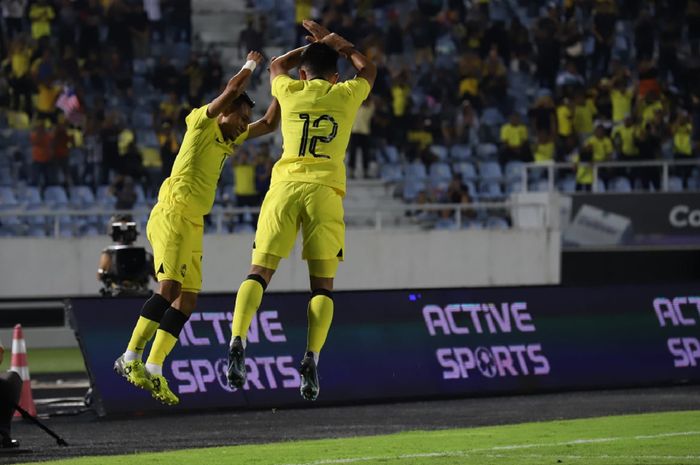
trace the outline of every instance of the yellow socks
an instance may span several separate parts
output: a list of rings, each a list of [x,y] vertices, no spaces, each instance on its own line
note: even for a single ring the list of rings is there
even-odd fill
[[[143,305],[140,316],[134,328],[124,356],[127,362],[132,361],[137,359],[141,359],[146,343],[152,339],[166,310],[170,307],[170,304],[165,298],[158,294],[154,294]]]
[[[323,289],[316,289],[313,292],[307,308],[308,323],[307,352],[312,351],[317,359],[319,354],[326,340],[332,321],[334,309],[334,302],[330,291]]]
[[[261,276],[251,274],[242,283],[236,296],[232,325],[232,338],[239,336],[245,341],[253,317],[260,306],[265,288],[267,284]]]
[[[188,316],[173,308],[169,308],[165,313],[161,321],[158,330],[146,364],[146,368],[149,373],[153,375],[158,375],[162,374],[162,366],[167,355],[171,352],[178,340],[179,335],[182,328],[189,318]]]

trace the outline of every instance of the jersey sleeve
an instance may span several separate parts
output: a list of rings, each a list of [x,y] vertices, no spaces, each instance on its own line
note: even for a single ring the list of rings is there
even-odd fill
[[[284,96],[290,83],[295,80],[289,76],[285,74],[280,74],[274,78],[271,84],[271,95],[279,100]]]
[[[214,121],[214,118],[209,118],[206,113],[207,109],[207,105],[192,110],[186,118],[186,122],[188,129],[194,129],[204,127],[212,121]]]
[[[242,133],[235,139],[234,144],[237,147],[243,144],[247,139],[249,135],[250,125],[248,125],[247,130]]]
[[[358,77],[348,80],[339,85],[347,91],[351,98],[351,102],[355,103],[359,107],[364,100],[368,97],[371,90],[369,83],[365,78]]]

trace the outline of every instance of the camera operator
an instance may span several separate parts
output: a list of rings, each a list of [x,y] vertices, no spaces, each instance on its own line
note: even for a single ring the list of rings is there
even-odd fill
[[[153,268],[153,256],[142,247],[133,244],[138,235],[136,224],[129,214],[114,215],[110,223],[110,235],[115,243],[103,250],[101,254],[96,278],[102,283],[101,295],[110,297],[123,296],[147,296],[151,294],[149,283],[150,278],[155,276]]]

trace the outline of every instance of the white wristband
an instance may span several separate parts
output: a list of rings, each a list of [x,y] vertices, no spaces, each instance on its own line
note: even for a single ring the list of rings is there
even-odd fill
[[[249,60],[243,65],[242,69],[247,69],[251,71],[251,74],[255,69],[257,64],[256,63],[254,60]]]

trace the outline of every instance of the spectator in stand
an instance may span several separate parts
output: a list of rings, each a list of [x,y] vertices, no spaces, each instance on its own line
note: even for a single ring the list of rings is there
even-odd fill
[[[117,119],[117,115],[112,112],[107,115],[100,131],[100,138],[102,145],[102,158],[100,168],[100,183],[104,185],[109,183],[111,175],[117,172],[119,168],[120,157],[119,150],[119,138],[120,130]]]
[[[652,16],[648,9],[644,8],[640,13],[637,19],[634,29],[636,55],[638,60],[643,61],[651,60],[653,57],[656,44],[656,40],[657,30]]]
[[[52,31],[51,24],[56,15],[53,7],[49,4],[48,0],[38,0],[29,8],[29,17],[31,21],[31,34],[33,39],[37,41],[43,37],[49,37]]]
[[[575,93],[584,87],[585,81],[574,61],[567,61],[564,70],[561,71],[557,77],[556,82],[558,95],[566,97],[573,97]]]
[[[57,113],[56,102],[62,90],[61,86],[58,85],[51,81],[46,81],[38,83],[38,95],[36,103],[37,118],[47,120],[55,124],[57,120]]]
[[[507,74],[507,70],[503,62],[498,53],[498,48],[494,45],[490,50],[487,57],[484,61],[482,76],[480,86],[483,97],[491,104],[496,106],[503,111],[506,107],[507,87],[508,83]]]
[[[598,124],[595,128],[594,134],[585,141],[584,146],[590,148],[592,155],[592,162],[597,163],[611,161],[614,153],[613,144],[609,137],[607,136],[605,128],[602,124]],[[607,168],[602,168],[598,170],[599,178],[606,182],[612,175],[614,170]]]
[[[559,32],[560,24],[558,8],[554,2],[550,2],[547,9],[547,14],[537,20],[534,30],[534,36],[537,52],[537,78],[540,86],[545,88],[554,89],[559,64],[560,50]]]
[[[607,71],[612,52],[612,48],[615,36],[615,31],[617,20],[617,6],[614,0],[597,0],[595,6],[593,13],[593,18],[592,33],[595,39],[595,43],[591,66],[592,77],[596,78]]]
[[[32,185],[40,187],[43,190],[46,186],[54,183],[53,168],[52,164],[53,156],[53,136],[51,131],[47,129],[45,120],[37,119],[34,123],[30,138],[32,146]]]
[[[580,92],[575,96],[575,101],[573,121],[575,133],[578,135],[581,142],[585,141],[593,132],[594,128],[594,119],[597,112],[593,99],[587,97],[584,92]]]
[[[255,23],[255,19],[253,16],[249,16],[246,23],[246,28],[240,31],[238,42],[238,58],[241,59],[244,57],[244,53],[248,53],[248,51],[253,50],[260,51],[265,56],[264,50],[265,46],[265,38],[259,27],[256,27]],[[261,66],[254,71],[250,83],[250,88],[254,90],[261,82],[261,76],[265,68]]]
[[[461,103],[460,111],[457,112],[455,119],[455,140],[457,144],[468,145],[471,147],[476,147],[479,143],[480,122],[476,111],[469,101],[466,100]]]
[[[532,162],[532,155],[530,150],[528,128],[521,122],[521,117],[517,112],[513,112],[510,116],[508,122],[501,127],[500,132],[500,141],[501,145],[499,153],[499,161],[503,167],[510,161]]]
[[[115,209],[120,210],[132,210],[137,201],[138,197],[135,187],[134,180],[128,176],[121,175],[117,175],[110,187],[110,192],[116,199]]]
[[[152,82],[154,87],[164,93],[170,93],[177,92],[179,85],[178,71],[166,55],[161,55],[157,64],[154,68],[152,75]]]
[[[204,70],[200,63],[200,58],[197,54],[193,53],[190,58],[190,60],[184,71],[187,78],[187,90],[188,88],[187,100],[190,106],[194,108],[201,106],[204,94]]]
[[[576,191],[589,192],[592,190],[593,180],[593,169],[592,150],[590,146],[585,146],[572,158],[575,164],[576,176]]]
[[[362,175],[365,179],[369,177],[369,164],[372,158],[370,151],[371,146],[370,135],[371,124],[375,109],[374,102],[371,97],[364,101],[358,110],[352,129],[349,145],[349,178],[357,177],[356,164],[358,150],[362,153]]]
[[[1,4],[2,8],[2,13],[5,24],[8,39],[13,40],[23,32],[23,21],[25,16],[25,12],[27,4],[27,0],[2,0]]]
[[[23,107],[28,116],[31,117],[33,113],[32,95],[33,83],[30,74],[30,70],[32,51],[30,47],[24,38],[18,37],[10,45],[9,59],[10,65],[9,83],[12,89],[12,99],[11,108],[18,111]]]
[[[258,149],[255,160],[255,189],[258,195],[257,205],[261,204],[266,193],[269,189],[270,185],[272,170],[274,163],[270,155],[270,149],[268,143],[263,143]]]
[[[413,54],[413,59],[416,66],[419,67],[423,65],[431,65],[434,58],[434,52],[435,42],[437,38],[437,26],[434,21],[430,17],[423,14],[417,10],[413,10],[409,15],[409,21],[406,30],[412,41],[414,49]]]
[[[409,113],[411,102],[411,87],[409,86],[408,71],[402,70],[395,79],[391,88],[393,121],[392,126],[394,129],[393,134],[394,136],[392,142],[396,145],[402,144],[408,127],[409,119]]]
[[[426,165],[428,168],[431,161],[430,159],[426,160],[423,158],[425,153],[434,142],[433,135],[429,127],[432,121],[428,118],[419,116],[414,116],[412,127],[406,134],[406,141],[408,145],[407,154],[410,161],[412,161],[419,157]]]
[[[234,156],[233,164],[234,180],[234,192],[236,196],[236,207],[254,207],[258,205],[259,196],[256,190],[256,171],[254,163],[248,150],[244,149],[239,149]],[[238,220],[240,224],[244,221],[242,216]],[[253,220],[253,225],[257,222]]]
[[[690,160],[696,157],[697,153],[692,139],[693,127],[689,115],[685,112],[681,112],[677,117],[672,127],[673,145],[674,159],[679,160]],[[676,168],[676,174],[685,180],[690,176],[694,167],[691,165],[683,165]]]
[[[637,145],[637,140],[638,130],[634,123],[634,118],[629,114],[625,119],[623,124],[616,125],[612,132],[612,139],[618,161],[639,161],[639,151]],[[636,174],[635,168],[621,168],[618,172],[631,178]]]
[[[159,42],[164,41],[164,32],[160,0],[143,0],[143,5],[149,24],[149,28],[152,40]]]
[[[610,93],[610,97],[612,106],[612,120],[613,124],[621,124],[628,116],[632,114],[632,110],[634,94],[634,89],[629,84],[628,69],[625,74],[614,79],[613,83],[613,87]]]
[[[57,173],[61,173],[63,185],[66,187],[72,186],[74,184],[70,168],[69,159],[70,136],[68,132],[68,128],[66,122],[65,117],[61,115],[58,119],[57,123],[53,131],[53,159]]]
[[[567,155],[573,152],[577,146],[577,140],[574,132],[573,119],[575,109],[572,98],[563,98],[556,107],[557,135],[557,153],[560,155],[558,159],[565,159]]]
[[[385,36],[384,49],[389,63],[392,68],[400,68],[404,66],[403,58],[404,54],[404,29],[401,24],[399,14],[396,9],[391,9],[388,13],[389,25]]]
[[[159,184],[170,175],[180,146],[179,142],[180,138],[177,134],[172,124],[168,121],[163,121],[161,128],[157,135],[160,147],[161,173],[161,178]]]

